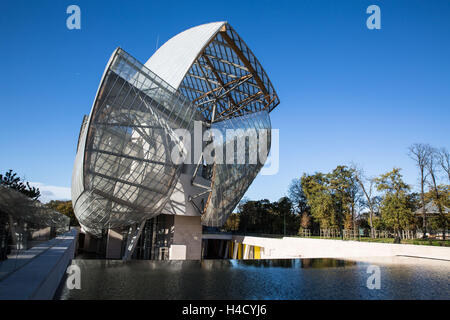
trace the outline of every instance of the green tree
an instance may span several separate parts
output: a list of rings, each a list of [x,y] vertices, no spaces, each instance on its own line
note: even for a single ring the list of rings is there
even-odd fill
[[[318,222],[321,228],[327,228],[338,227],[338,220],[335,213],[335,207],[332,194],[331,194],[329,186],[329,177],[325,174],[319,172],[311,175],[304,174],[301,179],[301,185],[307,199],[307,203],[310,208],[313,219]]]
[[[231,231],[237,231],[239,228],[239,214],[237,213],[232,213],[228,218],[226,222],[223,227],[224,230],[228,232]]]
[[[245,200],[240,203],[238,207],[239,223],[239,232],[250,233],[274,233],[274,221],[276,217],[274,215],[271,211],[271,204],[269,200],[263,199],[264,200],[255,201]]]
[[[360,196],[360,187],[355,176],[355,170],[346,166],[338,165],[332,172],[328,174],[330,183],[329,184],[330,191],[333,195],[336,209],[336,215],[339,227],[342,229],[343,225],[347,229],[356,229],[356,208],[358,200]]]
[[[393,230],[396,235],[395,243],[400,243],[401,231],[408,228],[414,220],[413,212],[413,206],[410,195],[408,193],[410,188],[403,180],[399,168],[394,168],[393,170],[382,175],[376,179],[377,186],[377,190],[384,193],[381,203],[381,216],[384,225]]]
[[[293,205],[294,212],[299,215],[299,219],[300,219],[299,223],[300,225],[298,230],[299,234],[305,229],[313,229],[317,228],[317,227],[312,218],[311,213],[311,209],[308,204],[308,200],[304,191],[302,185],[301,179],[296,178],[292,180],[288,190],[289,199],[290,199]]]
[[[14,189],[31,198],[35,200],[39,198],[40,196],[40,192],[38,188],[30,186],[29,182],[23,182],[17,175],[17,173],[14,173],[11,168],[10,170],[5,173],[4,175],[0,174],[0,184],[6,187]]]
[[[271,210],[275,217],[275,228],[276,232],[275,233],[287,235],[288,234],[296,234],[298,230],[299,226],[299,216],[294,214],[293,210],[293,206],[291,200],[287,197],[282,197],[278,201],[271,204]]]
[[[300,219],[300,223],[299,234],[302,230],[306,229],[309,229],[311,225],[311,217],[306,213],[302,213]]]
[[[3,187],[14,189],[28,197],[34,200],[38,199],[40,195],[40,192],[38,188],[32,187],[30,186],[29,182],[25,182],[20,179],[17,174],[10,169],[4,175],[0,173],[0,185],[5,186]],[[8,244],[7,236],[6,225],[9,224],[10,233],[14,243],[17,243],[16,233],[13,230],[13,219],[12,215],[6,214],[0,210],[0,260],[6,259],[7,249],[7,242]]]
[[[450,215],[448,212],[448,208],[450,208],[450,185],[441,184],[437,186],[438,191],[440,196],[439,198],[442,203],[442,210],[443,210],[442,214],[437,214],[430,217],[429,220],[431,229],[436,230],[442,230],[450,224]],[[431,187],[428,192],[424,194],[427,202],[431,202],[436,203],[436,191]]]
[[[228,226],[237,220],[239,224],[237,230],[244,233],[273,234],[296,234],[299,227],[299,216],[294,213],[292,202],[287,197],[283,197],[279,201],[271,202],[267,199],[256,201],[252,201],[248,200],[242,201],[238,207],[237,217],[229,218],[226,224]]]

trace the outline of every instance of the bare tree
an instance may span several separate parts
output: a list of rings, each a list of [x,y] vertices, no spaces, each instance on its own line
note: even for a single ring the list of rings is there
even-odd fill
[[[301,180],[296,178],[292,180],[288,190],[288,196],[292,202],[295,208],[296,212],[296,213],[300,214],[307,213],[308,215],[309,207],[308,209],[307,199],[302,187]]]
[[[441,167],[447,174],[448,180],[450,184],[450,155],[449,151],[445,148],[441,148],[439,151],[439,163]]]
[[[351,165],[354,171],[354,175],[356,180],[360,187],[366,199],[367,204],[369,208],[369,223],[371,231],[371,237],[373,238],[375,237],[373,225],[374,209],[373,192],[375,184],[374,179],[367,179],[362,168],[359,168],[355,165]]]
[[[443,240],[445,240],[446,236],[447,223],[447,219],[444,212],[442,203],[441,199],[441,195],[438,188],[437,179],[437,175],[439,171],[438,167],[439,157],[439,152],[436,148],[431,148],[431,153],[428,161],[426,167],[431,179],[430,184],[430,188],[432,192],[433,197],[439,213],[439,218],[442,223],[441,223],[443,230]]]
[[[361,190],[360,185],[356,177],[356,171],[354,168],[350,168],[350,172],[352,173],[350,177],[349,185],[349,189],[350,209],[353,226],[353,231],[356,232],[357,230],[356,219],[357,221],[357,214],[359,217],[359,212],[358,214],[357,210],[358,203],[360,203],[361,197]]]
[[[432,147],[427,144],[415,143],[408,148],[410,158],[414,160],[419,170],[419,180],[421,191],[421,199],[423,222],[423,238],[426,238],[427,230],[427,218],[425,206],[425,195],[424,188],[426,181],[428,173],[426,169],[431,157],[432,151]]]

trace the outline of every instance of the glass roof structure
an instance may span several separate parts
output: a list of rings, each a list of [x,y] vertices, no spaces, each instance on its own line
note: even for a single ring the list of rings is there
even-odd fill
[[[120,48],[115,50],[106,66],[90,115],[84,117],[80,132],[72,179],[72,202],[77,219],[85,230],[97,236],[103,229],[123,227],[139,223],[160,214],[169,202],[176,186],[187,181],[196,186],[196,175],[200,172],[207,183],[200,186],[203,191],[195,193],[188,185],[184,187],[185,198],[197,210],[187,215],[201,215],[203,226],[221,226],[240,200],[261,168],[263,163],[246,164],[213,162],[201,166],[203,158],[194,160],[189,171],[186,164],[177,164],[172,161],[171,154],[175,147],[182,152],[191,146],[177,136],[176,129],[183,129],[190,133],[194,132],[194,121],[201,121],[205,128],[215,129],[225,134],[227,129],[271,130],[269,113],[279,104],[279,99],[266,73],[254,55],[230,25],[225,22],[216,22],[191,28],[173,37],[160,47],[146,63],[142,64]],[[223,148],[234,141],[219,140],[213,143]],[[268,139],[258,140],[268,144],[267,153],[270,149],[270,133]],[[246,143],[246,155],[248,156],[250,144]],[[183,179],[189,173],[192,179]]]

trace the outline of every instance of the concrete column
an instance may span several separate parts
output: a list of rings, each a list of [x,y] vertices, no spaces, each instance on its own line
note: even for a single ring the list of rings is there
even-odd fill
[[[201,216],[188,216],[174,215],[174,228],[173,241],[170,247],[169,254],[169,260],[201,260],[202,246],[202,235]]]
[[[224,245],[224,240],[220,240],[220,245],[218,255],[220,256],[222,253]]]
[[[246,244],[244,246],[244,252],[243,259],[249,259],[249,257],[250,245]]]
[[[206,240],[202,240],[202,245],[201,252],[202,260],[205,256],[205,246]]]
[[[123,236],[119,233],[109,228],[107,237],[106,254],[106,258],[109,259],[120,259],[122,258],[121,253]]]
[[[230,241],[225,240],[226,244],[225,246],[225,250],[224,253],[223,258],[226,259],[228,258],[229,242]]]
[[[84,233],[85,235],[83,249],[84,251],[89,252],[90,250],[91,238],[93,237],[88,233]]]
[[[233,259],[237,259],[238,254],[239,244],[238,242],[234,242],[234,246]]]

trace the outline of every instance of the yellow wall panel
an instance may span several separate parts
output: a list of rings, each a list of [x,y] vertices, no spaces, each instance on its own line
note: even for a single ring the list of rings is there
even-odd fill
[[[262,249],[258,246],[254,246],[254,259],[261,259],[261,250],[259,249]]]

